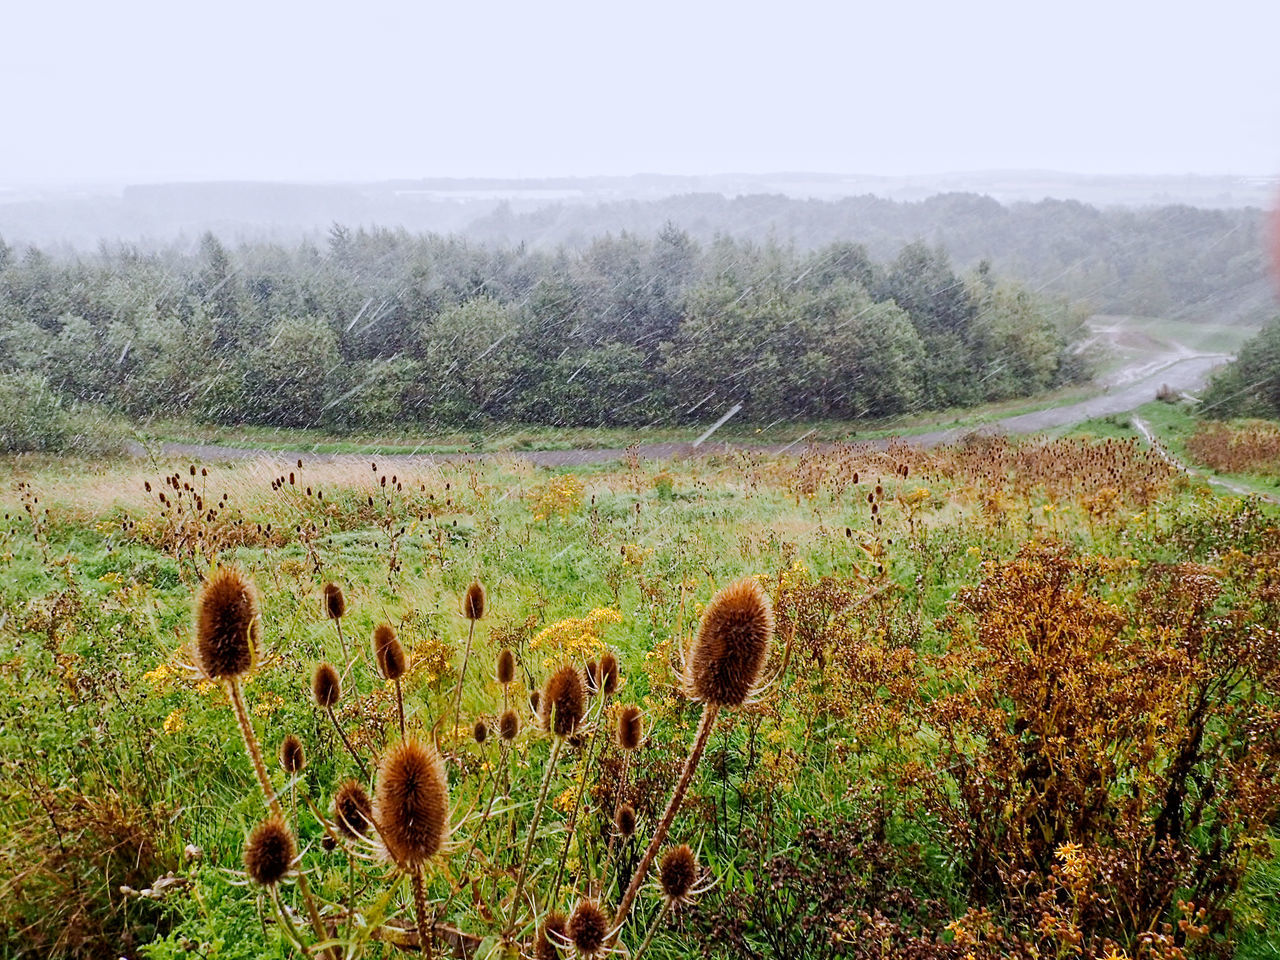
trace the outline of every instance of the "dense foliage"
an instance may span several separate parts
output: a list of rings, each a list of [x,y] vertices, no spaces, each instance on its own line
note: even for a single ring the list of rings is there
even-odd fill
[[[1070,348],[1079,333],[1080,316],[992,273],[985,263],[971,274],[957,275],[943,251],[912,243],[887,264],[874,263],[859,246],[837,242],[810,253],[720,238],[704,247],[674,228],[648,239],[627,235],[598,239],[577,254],[474,245],[458,239],[334,227],[326,247],[243,246],[232,251],[207,234],[193,254],[145,254],[124,246],[73,259],[0,247],[0,371],[39,375],[61,397],[107,406],[133,418],[184,415],[215,423],[354,428],[396,421],[462,426],[501,422],[622,425],[713,419],[740,403],[743,419],[814,418],[847,419],[1023,396],[1084,375],[1084,363]]]
[[[1243,417],[1280,418],[1280,316],[1275,316],[1259,333],[1241,347],[1237,360],[1219,372],[1212,380],[1202,399],[1201,413],[1216,420]]]

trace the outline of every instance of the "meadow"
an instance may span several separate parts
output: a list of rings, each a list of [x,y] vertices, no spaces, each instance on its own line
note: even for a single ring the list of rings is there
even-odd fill
[[[1132,439],[1075,436],[1053,440],[974,439],[934,450],[852,443],[767,456],[746,452],[656,463],[633,455],[618,463],[550,472],[511,454],[444,463],[408,459],[263,460],[228,463],[10,458],[0,463],[0,756],[0,955],[8,957],[565,956],[766,958],[1160,958],[1280,956],[1280,872],[1273,860],[1280,803],[1280,537],[1274,508],[1256,499],[1219,495]]]

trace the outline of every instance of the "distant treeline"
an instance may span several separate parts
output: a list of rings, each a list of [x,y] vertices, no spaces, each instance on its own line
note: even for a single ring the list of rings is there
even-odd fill
[[[881,264],[861,246],[839,241],[809,252],[722,237],[704,245],[672,226],[648,236],[604,236],[573,251],[475,244],[460,238],[334,227],[325,245],[249,245],[230,250],[210,234],[191,252],[143,253],[126,245],[75,258],[0,246],[0,375],[9,377],[9,398],[40,385],[55,397],[101,405],[131,417],[184,416],[212,422],[346,429],[391,424],[478,426],[505,421],[609,426],[710,421],[737,404],[750,420],[876,417],[1027,395],[1085,376],[1085,362],[1072,348],[1081,333],[1081,313],[996,275],[985,262],[960,275],[943,250],[912,242]]]

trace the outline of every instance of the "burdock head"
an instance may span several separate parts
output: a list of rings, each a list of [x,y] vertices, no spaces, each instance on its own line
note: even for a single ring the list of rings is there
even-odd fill
[[[477,581],[472,581],[463,597],[463,614],[466,619],[474,621],[483,618],[486,604],[486,595],[484,587]]]
[[[587,696],[581,672],[570,664],[558,669],[546,682],[538,706],[540,722],[543,728],[559,737],[569,737],[576,731],[584,716]]]
[[[424,745],[415,739],[407,739],[389,749],[379,766],[374,803],[374,813],[388,857],[400,868],[407,871],[417,870],[440,850],[448,835],[448,803],[447,780],[443,761],[433,747]]]
[[[389,680],[396,680],[403,676],[408,667],[408,658],[394,628],[390,624],[380,623],[375,629],[373,636],[373,646],[378,669],[383,678]]]
[[[254,882],[264,886],[270,886],[279,882],[289,871],[296,852],[293,836],[281,819],[273,817],[258,825],[249,836],[244,853],[244,861],[247,873]]]
[[[323,603],[326,616],[331,619],[338,620],[342,618],[346,610],[345,596],[341,587],[333,582],[327,582],[323,589]]]
[[[232,680],[248,674],[256,665],[259,653],[261,626],[257,591],[248,576],[237,566],[218,567],[204,583],[197,601],[196,646],[195,653],[196,665],[206,678],[217,680]]]
[[[696,699],[719,706],[739,706],[756,691],[776,624],[771,603],[758,581],[749,577],[727,585],[714,596],[704,611],[692,649],[686,661],[685,678],[686,692]]]

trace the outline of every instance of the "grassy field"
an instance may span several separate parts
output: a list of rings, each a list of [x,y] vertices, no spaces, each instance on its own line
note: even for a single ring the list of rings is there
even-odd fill
[[[479,463],[395,467],[360,458],[294,466],[12,459],[0,462],[0,755],[0,955],[114,957],[395,956],[424,929],[438,956],[592,956],[593,903],[609,927],[687,769],[689,786],[655,852],[688,844],[697,861],[693,894],[654,863],[617,934],[626,951],[652,957],[1270,957],[1280,955],[1280,872],[1270,859],[1280,807],[1280,603],[1275,598],[1280,539],[1273,507],[1215,493],[1148,452],[1116,423],[1052,442],[987,440],[927,452],[857,447],[542,471],[515,455]],[[242,684],[248,722],[299,857],[279,885],[246,877],[245,843],[269,811],[231,706],[238,684],[204,679],[195,612],[202,581],[229,567],[244,570],[260,594],[261,653]],[[390,760],[406,738],[438,750],[447,778],[448,840],[419,866],[396,851],[392,784],[412,793]],[[608,651],[621,661],[618,690],[586,698],[582,724],[558,737],[540,727],[528,699],[568,664],[576,681]],[[744,576],[763,587],[776,621],[717,619],[717,593]],[[380,676],[369,641],[378,623],[392,624],[407,654],[401,733],[395,685]],[[333,798],[350,781],[380,801],[365,836],[344,836]],[[709,712],[705,687],[683,683],[683,652],[742,694]],[[312,675],[321,660],[337,665],[343,689],[331,715],[313,700]],[[621,749],[614,726],[627,705],[640,707],[645,737],[633,752]],[[461,598],[474,580],[488,591],[471,650]],[[307,763],[288,776],[276,756],[287,733],[299,738]],[[538,942],[553,910],[576,916],[567,942]],[[328,582],[344,589],[341,635],[322,604]],[[752,636],[768,642],[758,673],[743,650]],[[511,684],[494,679],[501,650],[515,654]],[[634,833],[614,827],[620,804],[635,808]],[[706,713],[714,713],[700,758],[691,752]],[[508,708],[520,727],[510,741],[498,735]]]

